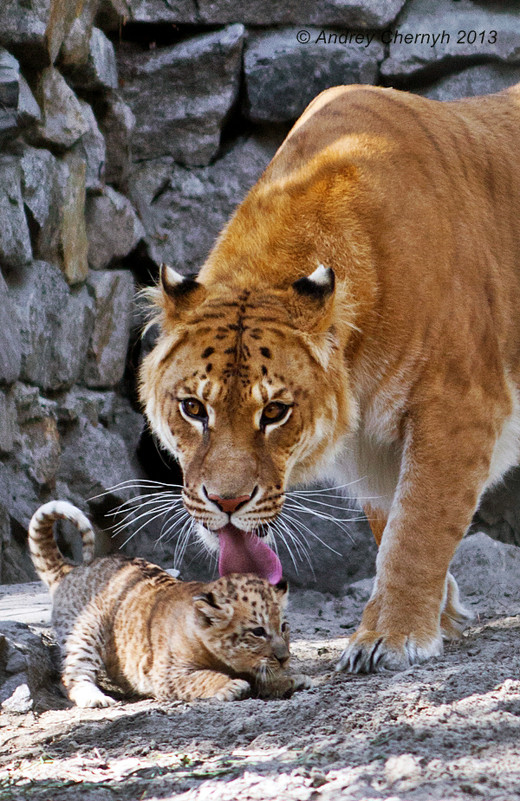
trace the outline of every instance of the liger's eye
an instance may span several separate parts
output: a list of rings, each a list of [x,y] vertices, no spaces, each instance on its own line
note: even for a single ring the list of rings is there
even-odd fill
[[[207,410],[202,402],[195,398],[186,398],[181,401],[181,407],[183,411],[188,417],[199,420],[204,421],[208,419]]]
[[[271,402],[264,407],[261,419],[261,425],[264,426],[281,421],[287,414],[291,407],[287,404],[279,402]]]
[[[264,627],[257,627],[253,629],[250,629],[250,633],[257,637],[267,637],[267,633]]]

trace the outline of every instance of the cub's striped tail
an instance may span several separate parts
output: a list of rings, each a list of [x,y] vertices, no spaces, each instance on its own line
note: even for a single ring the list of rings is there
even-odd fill
[[[74,567],[67,563],[59,550],[54,537],[53,525],[57,519],[64,519],[70,521],[78,528],[82,538],[84,564],[93,560],[95,539],[94,531],[85,515],[68,501],[52,501],[41,506],[34,514],[29,525],[29,547],[33,563],[40,578],[50,587],[61,580],[60,579]]]

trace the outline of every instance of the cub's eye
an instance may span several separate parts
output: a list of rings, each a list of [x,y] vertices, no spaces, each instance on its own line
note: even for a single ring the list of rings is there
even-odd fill
[[[281,421],[287,414],[290,408],[290,405],[279,402],[271,402],[264,407],[261,419],[261,425],[264,426]]]
[[[208,419],[207,411],[203,403],[195,398],[186,398],[181,401],[181,407],[184,413],[189,417],[199,420],[204,421]]]
[[[267,633],[264,627],[257,627],[253,629],[248,630],[255,636],[258,637],[267,637]]]
[[[285,633],[289,631],[289,625],[287,622],[283,622],[281,626],[281,629],[282,633]]]

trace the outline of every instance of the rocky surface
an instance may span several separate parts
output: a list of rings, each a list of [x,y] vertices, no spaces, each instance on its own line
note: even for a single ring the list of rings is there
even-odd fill
[[[214,33],[196,36],[177,45],[143,53],[131,49],[122,51],[118,63],[123,84],[122,93],[137,119],[133,139],[133,151],[135,159],[150,158],[169,155],[183,164],[206,165],[216,154],[219,146],[221,129],[228,114],[238,97],[244,29],[243,25],[235,24]]]
[[[348,47],[340,41],[340,34],[327,30],[325,43],[320,38],[320,30],[312,27],[307,30],[310,40],[304,47],[299,41],[297,27],[251,36],[248,40],[244,56],[244,65],[246,89],[245,112],[254,122],[286,122],[296,119],[315,96],[325,88],[336,85],[355,83],[376,83],[379,63],[383,60],[384,49],[381,43],[374,39],[368,45],[355,43]]]
[[[25,581],[34,576],[25,543],[27,521],[38,504],[58,495],[73,500],[94,517],[102,550],[114,547],[115,539],[102,533],[114,520],[103,515],[139,488],[112,492],[100,499],[87,500],[110,484],[147,477],[179,483],[178,471],[165,469],[153,443],[147,451],[142,447],[143,420],[136,402],[135,370],[154,333],[141,345],[138,332],[143,317],[132,306],[135,289],[156,279],[158,264],[164,260],[183,273],[197,272],[230,214],[262,172],[305,104],[321,89],[344,81],[391,83],[441,100],[501,89],[520,78],[519,11],[514,4],[466,0],[441,0],[433,12],[426,0],[337,0],[276,3],[194,0],[3,0],[0,4],[0,386],[0,581]],[[304,516],[301,522],[321,538],[312,545],[314,575],[305,557],[292,559],[281,543],[283,560],[294,584],[342,593],[345,580],[363,579],[373,567],[374,551],[364,523],[356,511],[335,510],[349,533],[334,523]],[[484,501],[474,525],[508,542],[520,543],[518,470]],[[145,526],[126,546],[130,552],[159,558],[166,564],[181,563],[178,531],[161,539],[162,519]],[[206,575],[215,567],[201,559],[195,543],[187,549],[182,566],[194,575]],[[454,44],[459,29],[474,29],[478,38]],[[415,34],[450,34],[429,42]],[[139,521],[121,535],[128,538],[143,522]],[[64,532],[61,540],[73,551],[73,542]],[[138,448],[147,472],[135,456]]]
[[[49,602],[38,583],[0,591],[0,789],[13,801],[80,799],[95,801],[122,797],[228,801],[279,799],[286,801],[328,799],[414,801],[486,799],[504,801],[517,798],[519,781],[520,687],[517,653],[520,642],[520,591],[517,550],[478,534],[463,541],[453,567],[465,601],[477,617],[459,642],[446,644],[444,656],[402,672],[360,677],[334,673],[334,666],[370,592],[370,580],[354,583],[341,598],[312,591],[293,591],[288,614],[291,627],[293,668],[312,676],[314,687],[281,701],[162,703],[130,699],[105,710],[70,709],[58,689],[52,670],[57,654],[50,649],[47,629]]]
[[[520,17],[517,9],[508,3],[488,4],[462,0],[455,3],[450,0],[438,0],[435,6],[435,16],[431,17],[431,5],[428,0],[409,0],[396,26],[392,28],[384,38],[389,47],[389,56],[381,66],[381,73],[385,78],[398,80],[421,73],[439,74],[440,70],[477,60],[492,59],[505,62],[518,63],[520,56]]]

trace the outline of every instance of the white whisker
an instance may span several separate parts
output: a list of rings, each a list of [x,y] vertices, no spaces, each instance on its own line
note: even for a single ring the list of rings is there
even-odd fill
[[[342,554],[333,548],[327,543],[323,540],[314,532],[299,519],[287,513],[284,508],[282,514],[287,520],[291,522],[295,525],[302,526],[312,537],[318,541],[325,547],[332,552],[339,556],[342,556]],[[352,539],[347,530],[346,532],[351,539]]]

